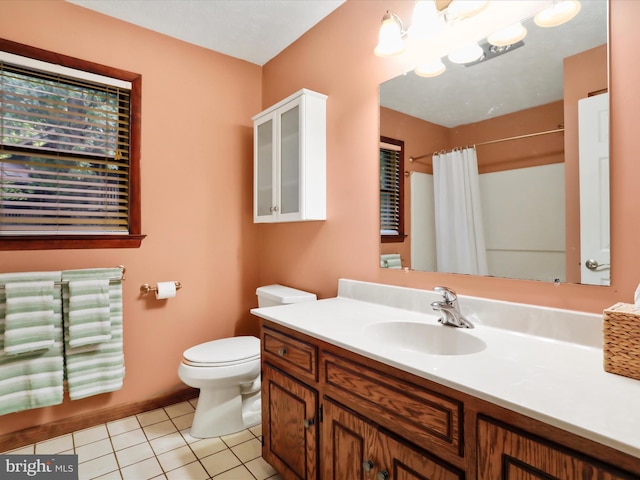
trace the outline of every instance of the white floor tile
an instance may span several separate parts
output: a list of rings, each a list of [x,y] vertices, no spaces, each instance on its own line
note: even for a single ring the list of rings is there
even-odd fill
[[[73,434],[74,444],[76,448],[84,445],[108,438],[109,433],[105,425],[98,425],[98,426],[74,432]]]
[[[96,478],[95,480],[122,480],[122,477],[119,470],[105,474],[107,475],[105,475]]]
[[[245,467],[241,465],[233,469],[215,476],[214,475],[214,480],[255,480],[251,474]]]
[[[194,417],[194,413],[188,414],[172,418],[172,421],[178,430],[183,430],[191,427]]]
[[[163,408],[170,418],[182,416],[194,412],[194,407],[187,401],[179,403]]]
[[[256,425],[258,426],[251,427],[249,430],[257,437],[261,437],[262,435],[262,425]]]
[[[142,427],[169,420],[169,417],[166,412],[162,409],[158,409],[140,414],[136,416]]]
[[[177,432],[177,428],[175,426],[170,420],[166,420],[161,422],[152,424],[143,428],[145,434],[149,440],[169,434],[175,432]]]
[[[120,467],[125,467],[144,460],[154,457],[154,453],[150,445],[146,442],[117,451],[116,454]]]
[[[190,444],[191,449],[192,449],[198,458],[203,458],[226,449],[227,448],[223,441],[218,437],[213,437],[215,438],[202,439]]]
[[[69,450],[73,450],[73,439],[71,434],[68,434],[48,440],[41,442],[35,444],[35,454],[57,454]]]
[[[156,458],[151,458],[140,462],[139,462],[121,469],[121,473],[124,480],[149,480],[163,473],[161,468]]]
[[[254,438],[254,436],[247,430],[243,430],[243,431],[236,433],[220,437],[224,441],[227,446],[232,447],[241,443],[245,442]]]
[[[185,445],[185,446],[167,452],[162,454],[157,457],[160,464],[165,472],[172,470],[193,462],[197,460],[195,456],[189,447]]]
[[[255,459],[245,463],[245,465],[257,480],[264,480],[271,477],[277,473],[273,467],[265,461],[261,456]]]
[[[34,454],[35,447],[34,443],[30,445],[24,446],[16,449],[4,452],[4,454]]]
[[[170,434],[150,440],[149,442],[151,445],[156,455],[159,455],[168,451],[176,449],[186,445],[185,439],[181,436],[179,432],[175,432]]]
[[[199,462],[194,462],[187,465],[181,467],[174,470],[168,471],[166,475],[169,480],[205,480],[209,479],[209,475],[204,468]]]
[[[231,448],[233,452],[241,461],[241,462],[245,463],[261,456],[261,452],[262,446],[260,441],[255,438],[253,439],[235,446]]]
[[[78,462],[81,463],[109,454],[113,452],[112,444],[108,438],[91,443],[77,447],[76,446],[75,452],[78,456]]]
[[[106,426],[110,435],[115,436],[136,429],[140,429],[140,424],[135,416],[131,416],[107,423]]]
[[[113,446],[116,451],[138,444],[148,441],[142,429],[138,428],[138,429],[133,430],[111,437],[111,439]]]
[[[90,480],[118,470],[118,465],[114,454],[112,453],[107,455],[79,464],[79,480]]]
[[[237,466],[241,463],[235,455],[231,451],[227,449],[204,458],[201,461],[208,473],[212,476],[220,474]]]

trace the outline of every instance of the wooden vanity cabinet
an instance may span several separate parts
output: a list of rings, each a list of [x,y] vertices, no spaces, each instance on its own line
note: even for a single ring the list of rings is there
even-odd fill
[[[551,479],[564,480],[588,479],[599,480],[640,479],[640,459],[593,441],[469,395],[359,355],[268,321],[262,320],[262,369],[263,457],[287,480],[416,480],[420,479],[517,480]]]

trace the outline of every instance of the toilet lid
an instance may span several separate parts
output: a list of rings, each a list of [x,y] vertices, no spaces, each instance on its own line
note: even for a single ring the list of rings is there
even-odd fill
[[[220,339],[200,344],[190,348],[183,352],[183,357],[186,364],[197,366],[226,366],[235,365],[252,361],[260,358],[260,340],[252,336],[240,336]]]

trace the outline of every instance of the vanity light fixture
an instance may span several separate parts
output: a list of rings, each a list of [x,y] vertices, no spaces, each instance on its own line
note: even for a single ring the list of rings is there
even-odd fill
[[[479,13],[489,4],[489,0],[452,0],[446,9],[447,22],[452,22],[473,16]]]
[[[574,18],[581,9],[581,5],[579,0],[557,0],[548,8],[538,13],[534,16],[534,23],[541,27],[555,27],[563,24]]]
[[[383,17],[379,33],[378,43],[374,51],[377,56],[384,57],[394,56],[400,54],[405,50],[404,37],[407,35],[403,28],[401,19],[394,13],[388,10]]]
[[[505,47],[516,43],[525,38],[527,31],[525,27],[519,22],[492,34],[487,37],[487,41],[492,45],[499,47]]]
[[[408,35],[412,38],[418,40],[423,40],[434,37],[443,31],[446,26],[444,16],[439,15],[435,1],[429,0],[418,0],[415,4],[412,16],[412,23],[408,30]]]
[[[446,69],[446,67],[439,57],[438,59],[429,61],[424,63],[420,65],[415,69],[415,73],[420,76],[430,78],[438,76],[442,74]]]

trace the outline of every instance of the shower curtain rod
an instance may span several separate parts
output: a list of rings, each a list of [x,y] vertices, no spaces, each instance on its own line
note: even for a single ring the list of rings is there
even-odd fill
[[[532,137],[562,132],[564,132],[564,126],[556,129],[526,134],[515,136],[473,144],[475,147],[503,142]],[[410,163],[418,160],[432,155],[437,152],[425,154],[418,156],[409,158]]]

